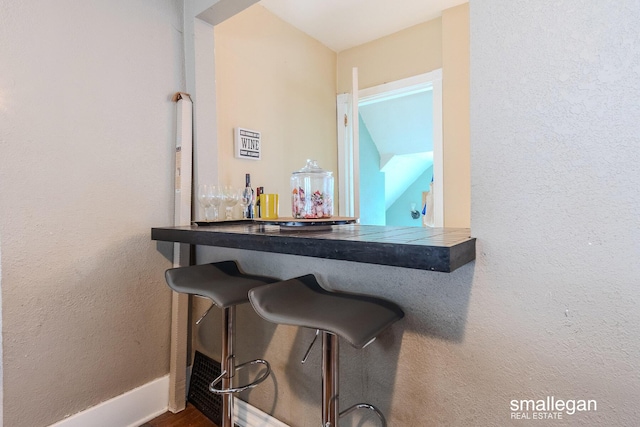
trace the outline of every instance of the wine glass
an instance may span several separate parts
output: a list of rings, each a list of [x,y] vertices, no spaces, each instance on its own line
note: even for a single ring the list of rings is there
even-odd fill
[[[242,214],[244,219],[248,218],[247,213],[247,209],[251,204],[253,200],[253,190],[249,187],[244,187],[239,190],[240,196],[239,202],[242,208]]]
[[[212,186],[208,184],[201,184],[198,186],[197,199],[204,212],[205,221],[208,222],[210,221],[208,214],[208,210],[212,205],[212,201],[211,194],[212,196],[211,188]]]
[[[216,187],[215,185],[211,185],[210,188],[210,192],[211,204],[214,209],[214,220],[218,221],[219,217],[219,208],[222,203],[222,196],[220,188]]]
[[[223,203],[225,207],[226,214],[225,216],[226,220],[232,220],[232,209],[238,204],[240,197],[238,190],[231,186],[225,186],[222,192],[223,196]]]

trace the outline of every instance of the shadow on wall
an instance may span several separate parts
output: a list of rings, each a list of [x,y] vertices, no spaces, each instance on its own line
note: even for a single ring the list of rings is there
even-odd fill
[[[341,339],[340,352],[340,393],[342,410],[356,402],[367,402],[378,406],[386,415],[390,425],[400,425],[404,422],[413,422],[415,414],[403,414],[402,408],[394,408],[400,398],[407,407],[420,408],[432,375],[427,362],[432,355],[433,340],[459,343],[463,341],[474,269],[474,263],[468,264],[449,274],[351,262],[222,248],[199,247],[197,264],[226,260],[236,260],[246,273],[262,274],[285,279],[313,273],[324,287],[333,290],[373,295],[397,302],[405,312],[405,317],[380,335],[375,342],[363,349],[357,350]],[[264,358],[272,364],[274,376],[258,387],[239,396],[262,410],[291,425],[316,425],[309,422],[320,419],[321,350],[318,342],[304,366],[300,362],[315,333],[310,329],[269,323],[258,317],[248,303],[238,307],[237,320],[237,354],[239,363],[256,358]],[[218,360],[220,352],[220,310],[214,310],[196,330],[194,347]],[[364,418],[347,425],[377,425],[372,417],[370,424]],[[194,317],[208,306],[204,304],[194,311]],[[363,414],[369,419],[365,411],[357,411],[354,420]]]

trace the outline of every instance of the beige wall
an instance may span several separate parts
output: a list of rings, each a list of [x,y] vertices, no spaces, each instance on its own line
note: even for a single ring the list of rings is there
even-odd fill
[[[442,11],[442,22],[443,125],[444,191],[444,226],[449,227],[470,227],[471,186],[469,92],[469,63],[470,59],[469,38],[469,3]]]
[[[390,35],[338,53],[337,67],[338,93],[351,92],[352,67],[358,67],[360,89],[366,88],[428,72],[442,67],[442,26],[441,17],[414,26]]]
[[[448,227],[470,227],[470,173],[469,150],[469,27],[468,16],[469,4],[465,4],[443,11],[442,17],[420,24],[371,42],[338,53],[338,94],[351,91],[351,69],[358,66],[359,88],[363,89],[442,68],[443,81],[444,205],[444,225]]]
[[[335,94],[349,91],[351,83],[351,68],[358,66],[360,88],[365,88],[443,68],[443,109],[445,226],[470,227],[469,106],[469,68],[468,3],[445,11],[442,17],[409,28],[394,34],[336,54],[313,39],[280,20],[260,5],[255,5],[214,28],[215,42],[219,159],[219,184],[243,185],[244,173],[251,173],[253,186],[266,186],[265,190],[287,195],[289,190],[288,178],[291,172],[300,168],[306,158],[317,158],[325,169],[337,172],[337,156],[335,126]],[[257,162],[233,158],[233,127],[244,127],[261,131],[263,140],[263,159]],[[288,197],[283,197],[280,204],[284,214],[289,211]]]
[[[2,246],[2,329],[4,348],[4,425],[14,427],[43,427],[153,380],[168,373],[170,305],[170,293],[163,279],[163,270],[171,265],[149,236],[150,227],[172,223],[172,204],[175,107],[169,97],[183,87],[182,14],[179,2],[160,0],[140,2],[71,0],[63,2],[1,2],[0,26],[0,238]]]
[[[333,51],[276,17],[260,5],[254,5],[214,28],[217,97],[219,161],[219,184],[244,185],[244,173],[251,173],[253,187],[264,186],[266,192],[275,192],[281,195],[281,215],[290,217],[289,180],[292,172],[304,166],[306,158],[314,158],[326,170],[337,171],[337,162],[335,78],[336,56]],[[256,161],[233,158],[233,131],[234,127],[243,127],[262,132],[262,160]]]

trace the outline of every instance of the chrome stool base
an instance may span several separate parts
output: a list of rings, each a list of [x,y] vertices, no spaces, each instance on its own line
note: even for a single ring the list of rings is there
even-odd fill
[[[267,379],[271,372],[271,368],[269,363],[262,359],[256,359],[234,367],[236,372],[250,365],[262,365],[266,368],[265,372],[250,383],[245,385],[223,389],[221,388],[217,388],[216,385],[224,379],[231,381],[231,377],[228,376],[226,370],[221,373],[222,374],[212,381],[209,387],[209,391],[215,394],[221,394],[238,393],[255,387]]]
[[[372,405],[361,402],[340,413],[339,406],[339,337],[347,341],[354,347],[360,349],[366,347],[384,330],[404,316],[402,309],[395,303],[372,296],[330,291],[321,287],[314,275],[307,275],[254,288],[249,291],[249,300],[256,311],[263,319],[278,324],[284,324],[317,329],[313,343],[322,331],[322,427],[338,427],[340,417],[359,409],[367,409],[373,411],[379,418],[383,427],[386,427],[386,420],[380,411]],[[309,355],[310,347],[303,356],[303,364]]]
[[[339,340],[338,336],[329,332],[319,330],[322,334],[322,427],[339,427],[339,419],[359,409],[365,409],[373,411],[378,417],[381,423],[381,427],[387,427],[386,420],[381,411],[373,405],[366,403],[361,403],[355,404],[343,411],[339,411]],[[311,348],[315,342],[315,337],[308,350],[302,363],[305,361]]]
[[[342,417],[351,413],[359,409],[367,409],[373,411],[377,415],[381,422],[381,427],[386,427],[387,425],[386,420],[384,416],[380,410],[373,405],[365,403],[359,403],[353,405],[340,413],[338,417]]]

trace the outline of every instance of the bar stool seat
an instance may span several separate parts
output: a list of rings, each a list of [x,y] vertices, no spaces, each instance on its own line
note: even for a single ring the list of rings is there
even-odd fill
[[[275,278],[246,274],[242,273],[235,261],[224,261],[215,263],[174,268],[167,270],[165,276],[168,286],[177,292],[199,296],[212,300],[212,304],[195,324],[199,324],[211,309],[215,305],[223,309],[222,334],[221,375],[212,381],[209,387],[211,393],[223,395],[222,406],[222,422],[221,427],[233,427],[233,394],[255,387],[269,376],[271,369],[268,361],[257,359],[236,366],[234,343],[236,306],[248,302],[248,291],[254,288],[279,281]],[[252,365],[261,365],[265,368],[261,375],[248,384],[232,386],[232,379],[237,371]],[[220,387],[216,386],[221,383]]]
[[[216,305],[221,308],[225,308],[248,302],[248,292],[253,288],[278,281],[278,279],[241,273],[237,265],[233,260],[214,263],[175,268],[167,270],[165,275],[168,285],[176,292],[192,294],[210,299]]]
[[[373,405],[360,403],[340,412],[338,399],[339,395],[339,346],[338,337],[342,337],[355,348],[363,348],[374,340],[383,331],[395,322],[404,317],[404,313],[400,307],[394,303],[383,299],[371,296],[329,291],[320,286],[313,274],[299,277],[255,288],[249,291],[249,299],[256,312],[265,320],[275,323],[312,328],[317,330],[316,337],[322,331],[323,362],[322,383],[322,427],[337,427],[339,418],[356,409],[364,408],[374,411],[379,417],[384,427],[386,422],[381,412]],[[304,363],[313,344],[313,341],[303,359]]]
[[[266,320],[274,323],[298,326],[327,331],[340,336],[356,348],[363,348],[389,326],[404,316],[403,311],[395,304],[386,300],[370,296],[327,291],[319,285],[313,274],[300,277],[272,284],[267,287],[252,289],[249,293],[249,298],[257,313]]]

